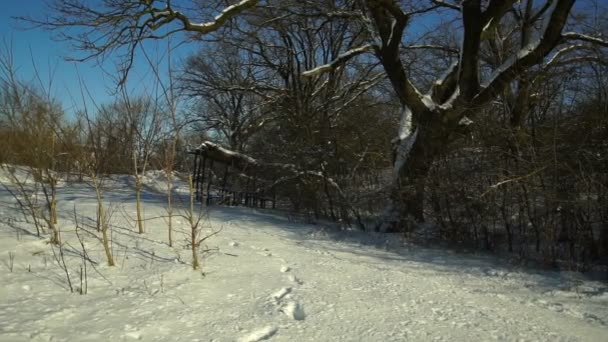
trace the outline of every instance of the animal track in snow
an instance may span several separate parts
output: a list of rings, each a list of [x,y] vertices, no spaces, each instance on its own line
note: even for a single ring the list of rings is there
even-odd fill
[[[278,302],[284,297],[291,292],[292,288],[290,287],[286,287],[282,288],[271,295],[271,298],[275,299]]]
[[[278,331],[278,328],[273,326],[266,326],[266,327],[256,330],[238,340],[240,342],[255,342],[269,339],[271,337]]]
[[[288,277],[288,279],[292,282],[297,283],[295,284],[302,285],[303,283],[303,281],[297,278],[295,275],[291,274]]]
[[[281,308],[280,310],[284,313],[289,317],[295,320],[304,320],[306,316],[302,306],[296,302],[290,301]]]

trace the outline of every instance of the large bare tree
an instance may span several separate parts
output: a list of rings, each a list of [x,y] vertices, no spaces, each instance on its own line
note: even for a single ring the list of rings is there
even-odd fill
[[[573,32],[562,33],[575,1],[571,0],[524,1],[468,0],[455,2],[432,0],[428,6],[405,5],[406,1],[357,0],[359,19],[368,24],[371,39],[369,43],[344,52],[335,62],[320,66],[304,73],[310,75],[334,69],[358,54],[370,52],[379,59],[402,106],[401,123],[395,141],[395,158],[394,162],[395,184],[384,224],[378,227],[382,230],[402,228],[408,215],[422,221],[425,180],[434,158],[442,152],[449,143],[451,135],[485,106],[511,86],[520,85],[522,91],[519,102],[525,101],[529,96],[524,89],[530,81],[525,79],[526,72],[536,66],[547,67],[559,61],[570,53],[584,47],[584,44],[572,44],[571,41],[588,42],[606,46],[606,42],[598,38]],[[409,25],[416,17],[445,10],[454,12],[448,16],[460,21],[460,46],[452,64],[425,92],[416,85],[405,65],[402,56],[407,49],[418,48],[453,50],[453,47],[428,45],[407,46],[405,34]],[[518,37],[519,43],[503,53],[494,64],[483,63],[481,51],[487,46],[501,46],[507,39],[503,31]],[[521,120],[521,114],[515,114],[515,120]],[[515,107],[523,107],[526,103],[519,103]]]

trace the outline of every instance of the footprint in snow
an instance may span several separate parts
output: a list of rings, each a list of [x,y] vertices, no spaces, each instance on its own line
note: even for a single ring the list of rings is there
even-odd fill
[[[141,340],[142,338],[142,334],[138,331],[132,331],[124,334],[124,337],[131,339],[137,340]]]
[[[278,302],[284,297],[291,292],[292,288],[290,287],[285,287],[283,288],[282,288],[271,295],[271,298]]]
[[[296,302],[290,301],[281,308],[280,310],[292,319],[297,320],[304,320],[306,316],[302,306]]]
[[[254,331],[238,340],[240,342],[255,342],[259,341],[266,340],[275,335],[278,330],[278,328],[273,326],[268,326]]]
[[[288,277],[288,278],[290,281],[295,283],[299,285],[302,285],[304,282],[295,276],[296,275],[290,274]]]
[[[142,334],[134,327],[128,324],[126,324],[124,328],[126,332],[125,331],[124,337],[131,339],[140,340],[142,339]]]

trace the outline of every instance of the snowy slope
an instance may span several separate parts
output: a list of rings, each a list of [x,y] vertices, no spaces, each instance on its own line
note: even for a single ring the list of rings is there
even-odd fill
[[[261,341],[480,341],[493,340],[516,341],[608,341],[608,288],[603,284],[584,280],[577,275],[513,269],[490,258],[408,246],[386,235],[367,235],[351,232],[332,232],[318,227],[289,222],[286,218],[268,212],[242,208],[214,207],[204,222],[206,234],[221,229],[220,233],[207,241],[202,273],[191,271],[185,221],[179,217],[175,222],[180,231],[174,247],[167,246],[164,201],[163,195],[151,192],[145,195],[146,233],[138,236],[133,221],[135,207],[128,177],[116,177],[107,183],[106,201],[115,207],[113,218],[113,246],[117,267],[105,267],[102,246],[89,234],[84,239],[87,252],[98,265],[88,271],[88,295],[71,294],[66,288],[65,276],[54,261],[52,249],[44,240],[25,233],[34,231],[16,211],[7,192],[0,189],[0,341]],[[59,189],[60,224],[66,245],[66,260],[74,281],[79,287],[80,246],[74,232],[74,206],[80,223],[92,222],[95,216],[94,192],[85,184],[68,184]],[[11,273],[9,253],[15,257]]]

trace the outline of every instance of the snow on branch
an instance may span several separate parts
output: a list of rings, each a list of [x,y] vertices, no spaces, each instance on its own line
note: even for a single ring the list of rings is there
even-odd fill
[[[255,168],[260,164],[257,160],[241,153],[229,150],[215,143],[209,141],[205,141],[192,152],[197,153],[203,153],[212,159],[232,166],[241,171],[249,169]]]
[[[562,64],[561,59],[563,56],[578,50],[588,48],[588,45],[582,44],[578,44],[574,45],[570,45],[559,50],[555,52],[555,53],[544,66],[545,69],[549,68],[557,64]]]
[[[334,70],[338,67],[342,65],[354,57],[359,55],[373,50],[374,46],[371,44],[366,44],[366,45],[356,48],[350,50],[340,55],[333,61],[327,64],[322,65],[310,70],[303,72],[301,76],[310,77]]]
[[[599,45],[604,47],[608,47],[608,40],[579,33],[573,32],[567,32],[562,34],[562,38],[569,40],[578,40],[587,42]]]
[[[197,23],[192,23],[188,17],[177,11],[173,11],[169,10],[178,20],[182,21],[186,30],[189,31],[194,31],[205,34],[218,30],[223,24],[243,11],[256,5],[259,0],[243,0],[238,3],[227,7],[210,22],[195,24]]]
[[[308,171],[300,170],[296,165],[279,163],[266,163],[253,158],[245,154],[227,149],[211,141],[205,141],[190,153],[203,155],[213,160],[230,166],[244,173],[270,174],[279,175],[286,179],[293,179],[305,176],[312,176],[316,177],[322,174],[317,171]]]
[[[432,97],[435,101],[440,103],[445,100],[445,96],[447,91],[456,86],[457,75],[458,73],[460,61],[456,59],[433,84],[429,90],[427,95]]]

